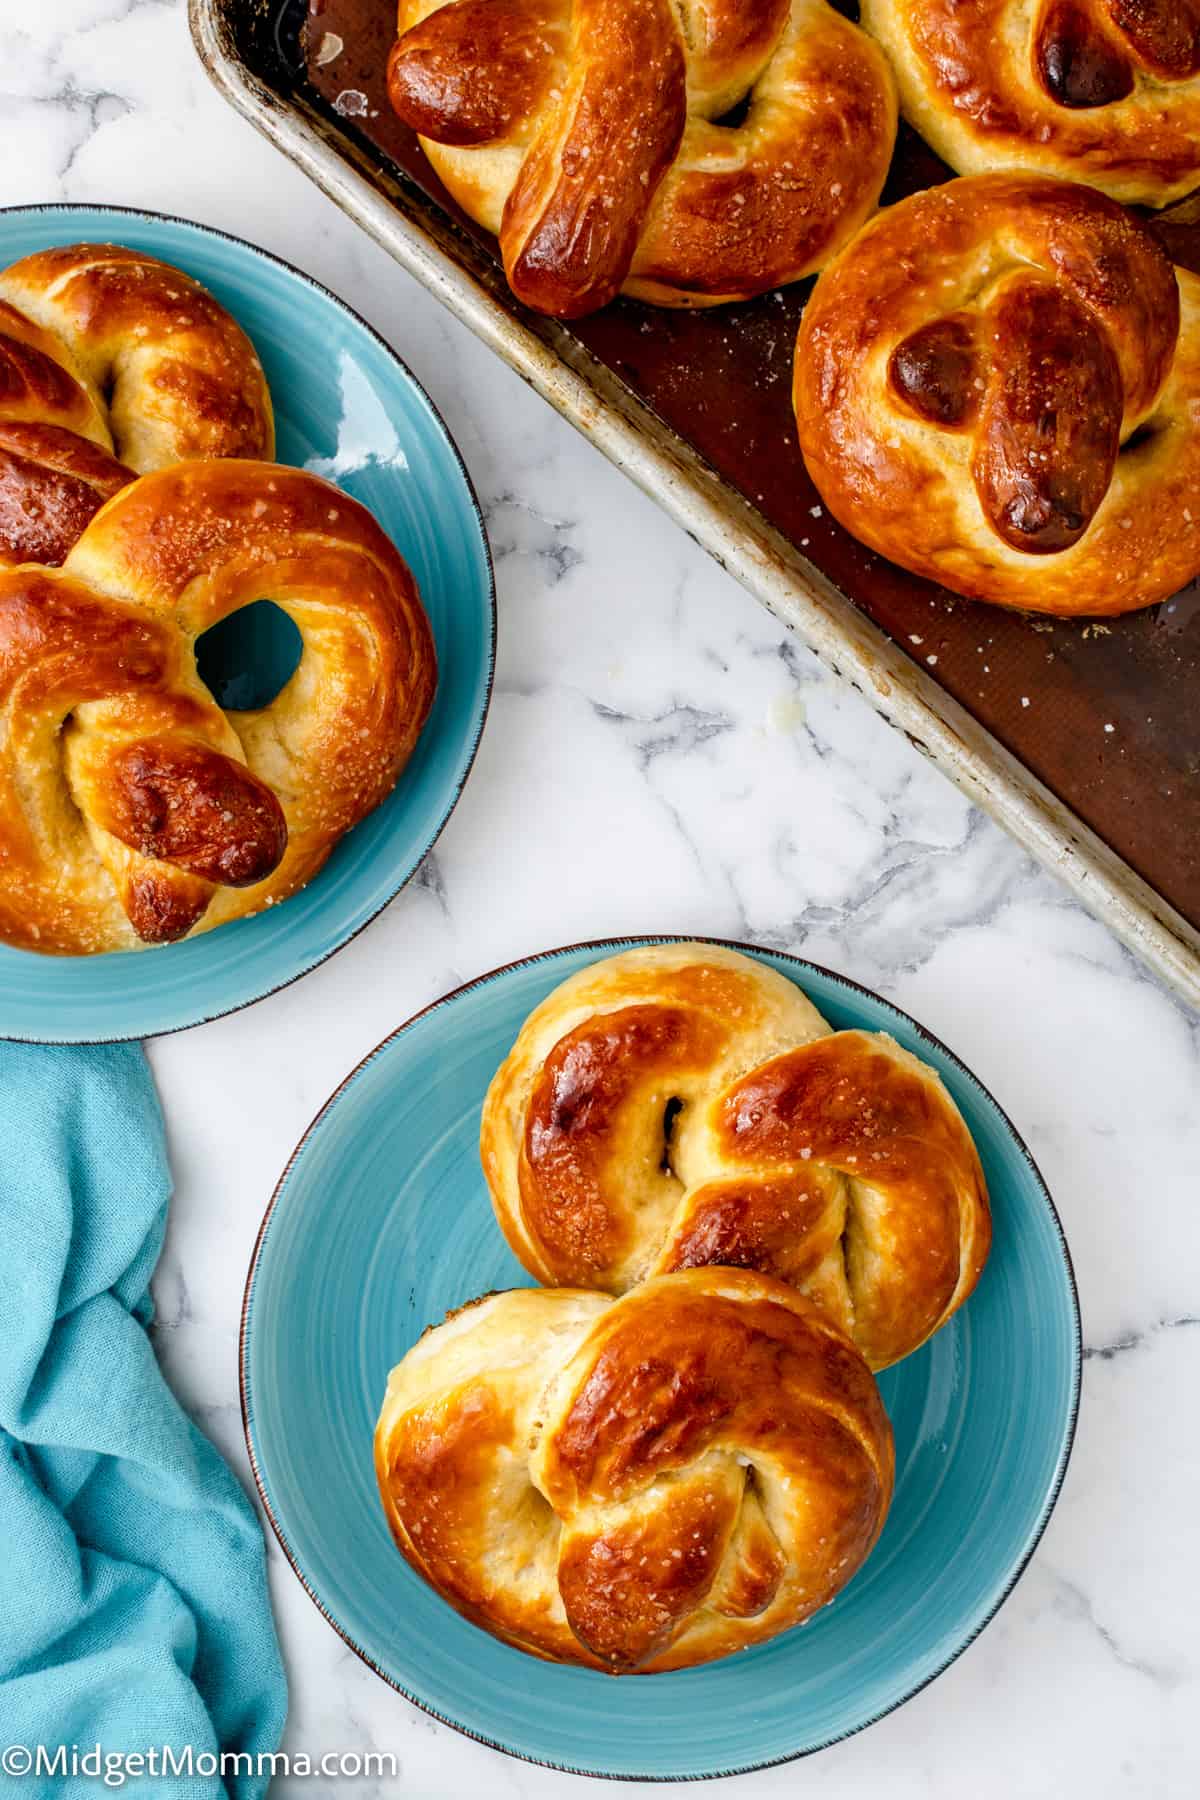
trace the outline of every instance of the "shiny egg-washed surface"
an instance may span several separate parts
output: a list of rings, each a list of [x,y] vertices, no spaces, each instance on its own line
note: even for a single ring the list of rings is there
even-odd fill
[[[898,79],[905,116],[951,166],[964,175],[1017,168],[1088,183],[1127,203],[1163,206],[1186,195],[1200,183],[1200,7],[1195,0],[952,0],[862,0],[862,21],[886,49]]]
[[[416,132],[449,191],[472,217],[498,236],[508,281],[517,297],[536,310],[571,319],[599,309],[621,291],[658,304],[702,306],[744,298],[809,275],[850,238],[879,198],[895,142],[897,102],[890,68],[871,40],[820,0],[544,0],[400,0],[398,41],[389,62],[389,96],[396,113]]]
[[[892,1432],[867,1364],[836,1325],[792,1289],[766,1276],[721,1267],[660,1276],[615,1302],[582,1291],[520,1289],[482,1299],[426,1334],[392,1372],[374,1440],[377,1478],[391,1529],[407,1561],[467,1618],[535,1655],[631,1674],[690,1668],[767,1640],[811,1617],[856,1575],[881,1531],[893,1488]]]
[[[829,509],[855,535],[899,564],[973,598],[1049,614],[1110,615],[1146,607],[1171,596],[1200,573],[1200,279],[1174,267],[1151,231],[1117,203],[1076,183],[1016,174],[964,177],[907,199],[874,219],[819,281],[801,320],[793,389],[800,440],[810,474]]]
[[[247,1287],[242,1344],[243,1399],[248,1441],[263,1498],[291,1563],[327,1617],[374,1669],[444,1721],[512,1753],[582,1772],[678,1779],[728,1773],[796,1756],[861,1728],[929,1682],[984,1627],[1033,1549],[1058,1491],[1072,1436],[1080,1365],[1076,1306],[1066,1247],[1042,1182],[1002,1112],[952,1055],[886,1002],[809,963],[760,951],[743,952],[801,988],[835,1031],[885,1032],[939,1073],[977,1145],[995,1215],[995,1244],[976,1294],[923,1348],[878,1377],[897,1447],[895,1496],[880,1541],[854,1580],[803,1627],[711,1664],[634,1681],[528,1657],[463,1619],[398,1557],[379,1498],[371,1445],[390,1370],[427,1328],[482,1293],[511,1289],[527,1278],[496,1229],[479,1164],[480,1107],[489,1081],[530,1013],[569,976],[634,945],[628,941],[581,946],[508,967],[459,991],[397,1031],[344,1082],[292,1157],[264,1223]]]
[[[238,457],[269,459],[275,454],[272,403],[257,353],[239,324],[200,284],[176,268],[138,251],[110,243],[65,244],[31,254],[0,272],[0,566],[30,562],[59,565],[96,509],[134,477],[184,460]]]
[[[985,1183],[970,1133],[936,1073],[883,1034],[833,1031],[800,989],[768,967],[718,946],[682,943],[630,951],[573,976],[531,1015],[488,1089],[481,1130],[481,1155],[498,1221],[524,1267],[542,1283],[624,1292],[651,1275],[711,1264],[751,1268],[785,1280],[819,1304],[855,1342],[872,1367],[885,1367],[916,1349],[970,1297],[985,1263],[991,1232]]]
[[[274,464],[231,460],[180,463],[131,483],[88,525],[60,571],[27,566],[0,572],[0,831],[0,939],[25,950],[77,955],[171,942],[285,901],[317,873],[340,838],[387,797],[416,744],[434,699],[437,657],[411,570],[367,511],[320,477]],[[194,656],[200,636],[266,593],[294,621],[302,642],[301,666],[268,705],[226,715],[199,678]]]

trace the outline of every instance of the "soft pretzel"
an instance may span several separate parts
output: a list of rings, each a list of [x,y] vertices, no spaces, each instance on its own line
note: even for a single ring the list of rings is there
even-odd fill
[[[542,1657],[627,1672],[655,1672],[708,1662],[800,1623],[831,1600],[859,1569],[881,1531],[893,1490],[894,1456],[890,1427],[869,1369],[844,1334],[791,1288],[751,1272],[708,1268],[660,1277],[617,1302],[585,1292],[518,1290],[477,1301],[425,1335],[392,1372],[374,1440],[377,1476],[390,1527],[405,1557],[452,1605],[486,1630]]]
[[[104,244],[79,244],[36,253],[0,272],[0,567],[27,562],[59,565],[92,515],[104,501],[137,475],[193,458],[271,458],[274,453],[272,410],[263,371],[250,340],[225,310],[193,278],[140,252]]]
[[[184,464],[141,478],[118,493],[84,530],[61,571],[28,566],[0,572],[0,939],[27,949],[74,954],[169,942],[276,903],[311,879],[339,838],[387,796],[414,745],[431,705],[436,677],[434,645],[414,580],[402,558],[365,509],[317,476],[271,464],[227,460]],[[194,643],[209,627],[258,598],[270,598],[295,622],[304,644],[300,665],[274,700],[258,710],[224,713],[197,676]]]
[[[891,70],[873,42],[821,0],[450,0],[401,0],[398,41],[389,64],[389,92],[394,110],[413,128],[446,187],[468,214],[498,236],[508,280],[519,300],[540,311],[569,318],[589,313],[622,292],[663,305],[705,305],[749,297],[817,270],[877,204],[897,130]]]
[[[968,0],[862,0],[862,22],[882,43],[896,70],[903,113],[952,168],[966,175],[1013,168],[1087,182],[1124,202],[1163,206],[1200,185],[1200,4],[1195,0]]]
[[[745,1266],[782,1278],[813,1298],[851,1335],[872,1367],[882,1368],[919,1347],[972,1293],[990,1247],[990,1219],[983,1173],[968,1129],[935,1072],[883,1034],[832,1030],[795,985],[765,965],[717,945],[675,944],[632,950],[593,964],[564,982],[530,1015],[490,1087],[482,1114],[481,1155],[498,1220],[515,1254],[538,1281],[622,1293],[652,1274],[710,1264]]]
[[[1147,227],[1106,197],[1080,186],[1019,175],[968,177],[913,196],[874,219],[819,281],[803,316],[796,351],[794,396],[800,441],[811,476],[828,508],[854,535],[891,560],[967,596],[1051,614],[1120,614],[1170,596],[1200,572],[1200,279],[1172,265]]]

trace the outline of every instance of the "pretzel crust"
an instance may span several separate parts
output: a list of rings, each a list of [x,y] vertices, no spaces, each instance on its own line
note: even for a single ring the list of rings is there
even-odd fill
[[[967,1299],[980,1276],[991,1240],[986,1187],[973,1141],[937,1074],[883,1034],[831,1030],[797,987],[773,970],[720,946],[675,944],[626,951],[570,977],[531,1014],[489,1088],[482,1119],[481,1155],[497,1218],[513,1251],[538,1281],[624,1293],[650,1275],[712,1264],[748,1267],[787,1281],[821,1305],[878,1369],[913,1351]]]
[[[687,1668],[760,1642],[804,1621],[839,1592],[868,1556],[886,1517],[895,1476],[891,1429],[866,1364],[842,1331],[790,1288],[765,1276],[731,1269],[701,1269],[655,1278],[619,1301],[573,1290],[515,1290],[476,1302],[427,1333],[392,1372],[374,1439],[377,1480],[391,1531],[406,1560],[457,1610],[493,1634],[539,1657],[626,1673]]]
[[[0,568],[32,561],[58,567],[97,508],[134,477],[188,459],[239,457],[269,459],[275,454],[271,402],[257,353],[241,328],[199,282],[150,256],[114,245],[78,244],[36,253],[0,272]]]
[[[59,570],[28,566],[0,572],[0,939],[25,949],[76,955],[171,941],[279,903],[313,878],[341,837],[387,796],[414,746],[433,701],[437,665],[430,629],[410,569],[365,509],[317,476],[273,464],[230,460],[179,464],[127,485],[93,518]],[[270,598],[291,617],[303,640],[301,663],[276,698],[258,710],[224,713],[195,671],[195,641],[211,626],[259,598]]]
[[[897,130],[894,84],[886,60],[867,36],[819,0],[549,0],[401,0],[398,41],[389,63],[389,93],[394,110],[414,129],[445,186],[468,214],[498,236],[506,273],[516,297],[537,310],[569,319],[593,311],[622,292],[660,305],[704,306],[742,299],[810,274],[846,242],[878,202]],[[742,103],[748,108],[739,123],[723,122]]]
[[[1062,616],[1120,614],[1168,598],[1200,572],[1200,280],[1171,264],[1148,227],[1101,194],[1074,184],[1016,174],[963,178],[910,197],[873,220],[817,284],[801,322],[795,358],[794,403],[801,446],[811,476],[829,509],[857,538],[906,568],[975,599]]]
[[[904,115],[954,170],[964,175],[1018,169],[1088,183],[1128,204],[1167,205],[1200,185],[1200,7],[1193,0],[944,0],[862,0],[862,24],[879,40],[895,68]]]

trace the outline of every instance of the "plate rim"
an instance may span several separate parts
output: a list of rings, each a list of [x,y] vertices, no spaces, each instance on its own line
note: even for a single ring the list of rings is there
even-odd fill
[[[895,1003],[851,977],[786,950],[724,937],[651,933],[584,940],[547,949],[506,962],[452,988],[406,1018],[364,1055],[346,1074],[322,1104],[299,1139],[275,1185],[255,1237],[244,1286],[238,1337],[238,1387],[244,1439],[259,1502],[293,1575],[331,1628],[373,1673],[420,1711],[489,1749],[533,1765],[584,1778],[669,1783],[731,1778],[799,1761],[860,1734],[900,1708],[944,1674],[990,1625],[1015,1589],[1038,1548],[1060,1496],[1074,1448],[1081,1400],[1083,1348],[1079,1290],[1068,1240],[1049,1188],[1026,1142],[989,1088],[939,1037]],[[1035,1525],[993,1604],[976,1626],[935,1669],[860,1722],[804,1748],[729,1768],[690,1774],[637,1773],[583,1768],[514,1748],[447,1716],[412,1693],[400,1681],[379,1666],[330,1611],[303,1572],[271,1504],[253,1438],[248,1358],[251,1314],[260,1259],[276,1210],[301,1156],[328,1113],[380,1055],[427,1016],[506,975],[587,950],[612,955],[628,949],[675,943],[697,943],[735,950],[751,958],[776,957],[890,1008],[927,1044],[939,1051],[991,1103],[1028,1167],[1056,1233],[1063,1260],[1073,1324],[1071,1392],[1067,1422],[1053,1478]]]
[[[29,1035],[0,1026],[0,1042],[59,1045],[102,1044],[153,1040],[207,1024],[254,1006],[289,988],[325,963],[365,931],[410,883],[437,844],[472,774],[493,698],[497,656],[498,612],[495,564],[482,506],[461,450],[438,405],[399,351],[343,297],[284,257],[233,232],[184,215],[135,206],[101,202],[49,201],[0,206],[0,223],[14,218],[85,212],[175,226],[233,245],[236,249],[273,264],[345,313],[386,355],[424,403],[460,471],[477,526],[487,577],[487,664],[481,708],[471,736],[465,764],[445,808],[406,875],[355,928],[283,980],[247,998],[185,1020],[147,1030],[120,1031],[110,1035]]]

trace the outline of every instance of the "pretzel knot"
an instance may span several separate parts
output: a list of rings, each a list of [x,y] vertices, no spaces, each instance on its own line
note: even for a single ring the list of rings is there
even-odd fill
[[[904,114],[954,169],[967,174],[1014,167],[1085,181],[1126,202],[1163,206],[1200,184],[1200,3],[1184,0],[969,0],[862,0],[862,23],[880,40],[895,66]]]
[[[812,479],[832,512],[855,536],[903,566],[972,597],[1046,613],[1122,613],[1170,596],[1200,572],[1200,280],[1172,266],[1148,228],[1107,198],[1080,186],[1020,175],[965,178],[914,196],[877,217],[820,281],[802,319],[796,354],[794,399],[800,440]]]
[[[185,464],[141,478],[121,491],[83,532],[61,571],[28,566],[0,572],[0,938],[26,949],[72,954],[168,942],[283,900],[316,873],[338,839],[389,793],[429,713],[436,677],[434,647],[413,578],[398,552],[364,509],[319,477],[270,464],[224,461]],[[259,598],[269,598],[291,617],[304,643],[300,665],[274,700],[255,710],[224,713],[196,674],[195,641],[211,626]]]
[[[777,972],[722,947],[684,944],[629,951],[585,969],[558,988],[530,1016],[491,1085],[483,1111],[481,1152],[498,1220],[515,1253],[538,1280],[622,1292],[651,1274],[710,1264],[750,1267],[781,1278],[811,1296],[851,1335],[872,1367],[883,1367],[917,1348],[972,1292],[989,1249],[990,1221],[984,1180],[971,1136],[936,1073],[882,1034],[831,1030],[799,990]]]
[[[0,566],[30,562],[59,565],[98,506],[137,475],[193,458],[270,458],[274,453],[272,410],[263,372],[251,342],[227,312],[195,280],[149,256],[113,245],[81,244],[34,254],[0,273]]]
[[[874,43],[820,0],[450,0],[401,0],[398,41],[389,63],[389,94],[396,113],[415,130],[445,186],[470,216],[498,235],[508,281],[518,298],[539,311],[569,318],[589,313],[622,291],[660,304],[703,305],[744,298],[811,273],[850,238],[877,202],[895,141],[896,105],[891,71]]]
[[[867,1366],[843,1333],[792,1289],[751,1272],[692,1270],[651,1281],[618,1302],[580,1292],[519,1290],[478,1301],[424,1336],[392,1374],[374,1440],[378,1482],[394,1537],[405,1556],[453,1605],[488,1630],[542,1656],[623,1671],[655,1672],[711,1660],[798,1624],[834,1597],[861,1565],[881,1531],[892,1495],[894,1460],[891,1429]]]

